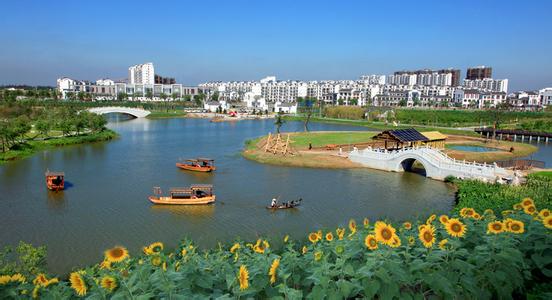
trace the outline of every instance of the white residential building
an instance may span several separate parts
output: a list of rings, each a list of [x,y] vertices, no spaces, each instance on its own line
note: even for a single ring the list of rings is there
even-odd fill
[[[541,105],[546,106],[552,106],[552,88],[548,87],[550,88],[546,88],[539,90],[539,93]]]
[[[479,79],[473,80],[465,79],[463,83],[463,88],[474,89],[479,89],[485,91],[497,92],[501,92],[508,93],[508,79],[497,79],[485,78],[483,79]]]
[[[99,79],[97,80],[96,81],[96,85],[103,86],[108,86],[113,85],[116,83],[113,80],[109,79]]]
[[[129,67],[128,71],[129,81],[130,84],[154,84],[154,74],[155,76],[153,63],[146,63],[142,64],[136,65]]]

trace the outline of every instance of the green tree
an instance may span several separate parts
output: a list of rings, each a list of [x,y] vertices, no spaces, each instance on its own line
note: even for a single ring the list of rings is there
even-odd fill
[[[48,134],[51,129],[51,125],[50,121],[46,118],[45,118],[38,120],[35,124],[35,129],[44,137],[48,137]]]
[[[180,97],[179,93],[175,92],[173,92],[171,96],[172,99],[176,101],[176,100],[180,98]]]
[[[212,101],[218,101],[219,99],[219,92],[217,91],[215,91],[212,95],[211,97]]]
[[[352,105],[356,105],[354,106],[358,105],[358,99],[354,98],[353,98],[349,100],[349,104]]]
[[[276,127],[276,130],[278,134],[280,133],[280,129],[281,127],[285,122],[282,117],[282,113],[280,112],[279,111],[276,117],[275,123],[274,123]]]
[[[164,93],[162,93],[161,92],[160,97],[163,101],[167,101],[166,100],[168,97],[168,95]]]
[[[129,98],[128,97],[127,93],[123,92],[121,92],[117,94],[117,100],[120,101],[125,101]]]
[[[103,117],[105,116],[95,114],[91,114],[89,117],[88,124],[88,128],[94,132],[99,132],[104,130],[107,123],[107,120]]]
[[[86,93],[82,91],[81,91],[79,92],[78,92],[77,96],[78,100],[83,101],[85,98],[86,97]]]
[[[407,100],[405,99],[401,99],[398,104],[398,105],[402,107],[406,107],[407,105]]]
[[[146,89],[145,98],[146,96],[146,98],[151,100],[153,97],[153,93],[151,89]]]

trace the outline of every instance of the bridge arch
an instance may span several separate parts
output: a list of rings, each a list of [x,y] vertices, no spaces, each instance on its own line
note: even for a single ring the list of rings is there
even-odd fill
[[[396,172],[412,172],[420,174],[430,178],[433,176],[432,167],[433,167],[432,163],[427,160],[423,157],[418,155],[412,154],[408,154],[399,157],[394,160],[396,164],[394,168]],[[423,172],[418,172],[412,169],[416,161],[421,164],[424,170]]]
[[[133,116],[137,118],[141,118],[145,117],[151,113],[151,112],[140,108],[122,107],[96,107],[94,108],[89,108],[88,111],[92,113],[100,114],[101,115],[111,113],[118,113],[127,114]]]

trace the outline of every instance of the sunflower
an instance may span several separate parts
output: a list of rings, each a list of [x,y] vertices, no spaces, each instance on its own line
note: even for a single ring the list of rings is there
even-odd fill
[[[249,276],[249,273],[245,265],[241,265],[238,274],[238,279],[240,286],[240,290],[244,290],[248,288],[249,286],[248,280]]]
[[[276,282],[277,271],[277,267],[278,269],[280,263],[280,259],[275,259],[272,263],[268,273],[270,277],[270,283],[272,284]]]
[[[525,208],[525,207],[530,206],[534,206],[534,202],[531,198],[527,197],[528,198],[524,198],[521,202],[521,206]]]
[[[404,222],[403,225],[404,228],[408,230],[410,230],[412,228],[412,224],[409,222]]]
[[[524,206],[524,211],[526,214],[530,214],[531,215],[535,213],[536,211],[536,207],[534,205],[530,205],[528,206]]]
[[[408,239],[408,244],[411,246],[415,244],[415,238],[412,236],[411,235]]]
[[[438,245],[440,246],[438,247],[442,250],[445,250],[446,248],[446,244],[447,246],[448,240],[446,239],[444,239],[440,241]]]
[[[162,261],[160,256],[156,255],[151,258],[151,264],[155,266],[159,266],[160,265]]]
[[[446,222],[445,228],[448,234],[454,237],[463,237],[466,232],[466,226],[457,218],[450,218],[447,223]]]
[[[506,231],[519,234],[524,233],[524,224],[522,221],[514,220],[511,219],[505,222],[506,226]]]
[[[33,284],[40,286],[44,286],[48,281],[48,280],[45,275],[46,274],[41,273],[37,275],[33,281]]]
[[[253,250],[257,253],[263,254],[265,251],[265,247],[264,247],[260,245],[255,245],[253,248]]]
[[[26,280],[26,278],[22,275],[19,273],[17,273],[11,276],[11,281],[13,282],[17,282],[24,283]]]
[[[78,272],[74,272],[70,274],[70,282],[71,286],[79,296],[83,296],[87,294],[87,289],[86,284],[81,276]]]
[[[351,233],[355,233],[357,228],[356,221],[354,219],[350,219],[350,220],[348,225],[351,232]]]
[[[0,278],[0,285],[4,285],[10,282],[11,282],[11,276],[7,275],[1,275]]]
[[[494,221],[487,224],[487,234],[494,233],[492,234],[497,234],[503,232],[505,228],[504,223],[500,221]]]
[[[460,210],[460,215],[465,218],[468,217],[470,217],[476,212],[472,209],[474,208],[467,208],[465,207]]]
[[[339,240],[342,240],[344,236],[345,232],[345,229],[341,228],[337,228],[336,231],[337,236]]]
[[[419,238],[422,242],[425,247],[427,248],[431,248],[435,242],[435,229],[433,225],[426,225],[421,227],[419,231]]]
[[[329,242],[333,241],[334,238],[332,232],[328,232],[325,237],[328,242],[329,240]]]
[[[449,217],[446,215],[441,215],[439,218],[439,222],[444,225],[447,225],[445,224],[449,221]]]
[[[101,286],[106,290],[110,291],[110,292],[117,288],[117,283],[116,279],[110,276],[104,276],[101,280]]]
[[[318,251],[314,253],[314,257],[315,261],[319,261],[322,257],[323,253],[320,251]]]
[[[364,242],[366,247],[371,250],[376,250],[378,247],[377,241],[375,236],[371,234],[370,234],[365,237],[365,241]]]
[[[308,248],[305,246],[303,246],[302,250],[302,254],[306,254],[308,252]]]
[[[143,252],[147,255],[150,255],[155,254],[161,252],[164,248],[164,247],[163,243],[159,242],[154,242],[148,246],[143,248]]]
[[[318,234],[314,232],[312,233],[310,233],[308,237],[309,241],[314,244],[314,243],[318,242],[319,238]]]
[[[482,218],[480,214],[478,213],[474,213],[472,217],[473,219],[477,220],[481,220]]]
[[[368,228],[369,226],[369,220],[368,218],[364,218],[363,220],[363,224],[364,228]]]
[[[545,217],[542,222],[543,222],[543,225],[547,228],[552,229],[552,216],[547,216],[549,217]]]
[[[436,215],[434,214],[433,214],[426,220],[426,224],[430,224],[431,223],[436,219]]]
[[[106,260],[112,263],[120,262],[124,260],[129,257],[128,250],[124,247],[120,246],[116,246],[115,248],[109,249],[104,252],[105,256],[105,260]]]
[[[241,247],[239,243],[235,243],[230,249],[230,252],[233,253],[239,249],[241,248],[239,247]],[[184,252],[187,249],[183,249]]]
[[[287,243],[289,239],[289,235],[285,235],[284,239],[284,243]]]
[[[491,209],[485,209],[484,211],[484,215],[494,215],[494,211]]]
[[[59,279],[57,278],[53,278],[49,280],[48,281],[44,286],[47,287],[52,284],[58,283],[59,281]]]
[[[384,244],[389,245],[393,242],[393,238],[395,235],[396,230],[391,225],[381,221],[377,221],[375,224],[375,232],[376,240]]]
[[[400,238],[396,235],[394,235],[392,239],[392,241],[389,246],[393,248],[396,248],[401,246],[401,242]]]
[[[182,257],[185,257],[186,256],[188,252],[186,248],[184,248],[180,251],[182,252],[180,253]]]
[[[545,218],[549,216],[550,216],[550,210],[548,209],[543,209],[539,212],[539,216],[544,219]]]
[[[513,209],[518,210],[522,210],[523,208],[523,206],[522,205],[518,203],[519,204],[514,204],[513,207]]]
[[[270,248],[270,245],[267,240],[263,240],[263,247],[266,249]]]
[[[108,260],[103,259],[105,260],[101,262],[99,266],[101,268],[99,269],[104,269],[108,270],[111,269],[111,262]]]

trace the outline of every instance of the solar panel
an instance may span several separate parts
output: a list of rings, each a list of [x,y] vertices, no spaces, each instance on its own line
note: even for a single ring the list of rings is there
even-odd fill
[[[408,129],[404,129],[392,130],[388,132],[402,142],[424,141],[429,141],[429,139],[413,128],[409,128]]]

